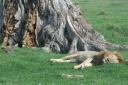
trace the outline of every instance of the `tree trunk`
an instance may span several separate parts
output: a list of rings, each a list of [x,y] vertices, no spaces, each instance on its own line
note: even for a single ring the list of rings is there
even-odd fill
[[[103,36],[99,33],[94,30],[91,26],[81,15],[80,10],[78,6],[74,6],[70,0],[3,0],[4,12],[3,10],[4,16],[3,23],[4,21],[3,27],[1,31],[3,34],[3,46],[6,47],[10,46],[27,47],[42,47],[51,51],[56,52],[63,52],[61,53],[68,52],[72,52],[86,50],[93,50],[97,51],[109,49],[114,49],[112,48],[118,49],[127,50],[128,46],[124,46],[116,45],[106,42]]]
[[[3,38],[2,33],[3,35],[2,31],[3,19],[3,6],[1,2],[0,5],[0,44],[2,41],[2,36]]]

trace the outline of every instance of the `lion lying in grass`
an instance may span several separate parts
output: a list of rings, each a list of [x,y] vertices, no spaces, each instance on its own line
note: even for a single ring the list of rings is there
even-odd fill
[[[79,52],[66,56],[62,58],[56,59],[50,59],[50,61],[55,62],[68,62],[79,63],[78,65],[74,66],[74,69],[78,69],[81,68],[81,69],[95,65],[109,64],[114,63],[119,63],[117,64],[125,63],[124,59],[122,57],[119,53],[115,52],[105,51],[98,52],[94,51],[79,51]]]

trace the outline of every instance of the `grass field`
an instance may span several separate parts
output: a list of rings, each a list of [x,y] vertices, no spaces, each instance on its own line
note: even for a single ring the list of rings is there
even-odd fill
[[[17,48],[11,54],[7,54],[3,53],[0,50],[0,85],[128,85],[128,65],[120,65],[114,64],[108,65],[96,66],[82,70],[74,70],[73,67],[74,65],[70,63],[59,63],[61,64],[56,63],[52,63],[48,61],[51,58],[55,58],[62,57],[67,54],[44,53],[41,48],[35,49],[29,49],[25,48],[21,49]],[[89,21],[96,30],[103,34],[108,41],[114,43],[123,44],[127,44],[128,42],[128,0],[71,0],[76,4],[80,5],[82,11],[82,15]],[[80,74],[84,75],[84,79],[68,79],[61,76],[63,73],[70,74]],[[121,51],[122,55],[126,58],[128,58],[128,52],[124,51]]]
[[[127,85],[128,83],[127,79],[128,77],[128,66],[126,65],[108,65],[96,66],[82,70],[74,70],[73,68],[73,64],[69,63],[59,63],[61,64],[56,63],[52,63],[48,61],[51,57],[54,58],[61,57],[65,55],[65,54],[44,53],[43,54],[41,49],[27,49],[23,48],[25,49],[16,49],[10,54],[4,54],[0,55],[0,85]],[[67,79],[61,76],[63,73],[70,74],[81,74],[85,76],[83,79]],[[128,53],[124,53],[124,55],[128,55]]]
[[[127,27],[128,23],[128,0],[73,0],[75,3],[76,4],[80,5],[82,12],[83,16],[90,22],[95,29],[104,35],[107,40],[114,43],[123,44],[128,44],[128,25]]]

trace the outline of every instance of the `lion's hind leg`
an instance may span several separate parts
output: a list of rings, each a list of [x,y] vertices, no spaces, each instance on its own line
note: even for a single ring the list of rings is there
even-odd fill
[[[80,55],[77,53],[74,54],[68,55],[62,58],[54,59],[50,59],[50,61],[55,62],[76,62],[77,55],[78,56]]]
[[[51,62],[61,62],[59,63],[64,62],[71,62],[71,60],[67,60],[59,59],[50,59]]]

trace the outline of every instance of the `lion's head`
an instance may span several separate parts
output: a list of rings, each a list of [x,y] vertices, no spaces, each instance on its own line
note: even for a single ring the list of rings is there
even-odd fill
[[[102,56],[103,62],[104,63],[125,63],[124,59],[122,58],[121,54],[120,54],[116,52],[105,51],[101,51],[99,55],[101,58]]]

